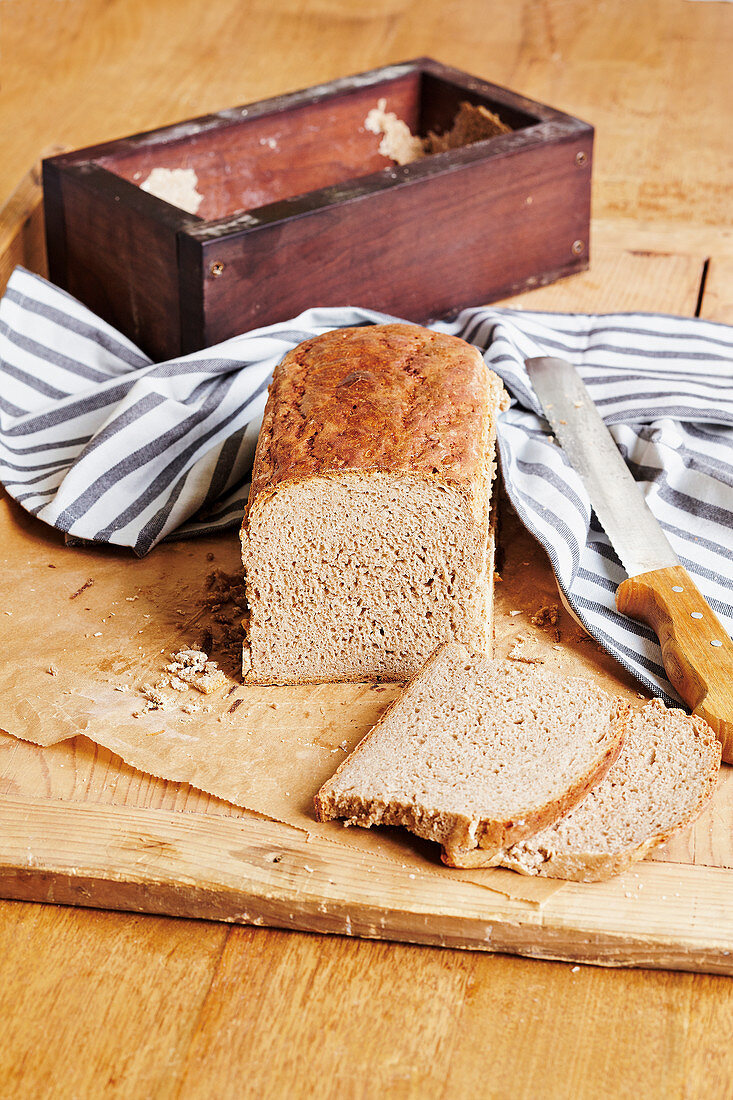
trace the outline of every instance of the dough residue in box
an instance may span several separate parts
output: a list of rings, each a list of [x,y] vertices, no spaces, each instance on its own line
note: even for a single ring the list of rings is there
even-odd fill
[[[372,133],[383,135],[379,147],[379,153],[401,165],[408,164],[428,155],[454,149],[509,132],[511,128],[485,106],[462,102],[450,128],[441,135],[431,131],[425,139],[413,135],[408,125],[394,113],[386,111],[386,98],[378,101],[377,107],[370,110],[365,119],[365,128]]]
[[[152,194],[189,213],[196,215],[204,197],[196,190],[198,179],[195,171],[190,168],[169,169],[160,167],[155,167],[140,185],[141,189]]]
[[[419,159],[425,155],[425,151],[422,139],[413,135],[405,122],[392,112],[386,112],[386,99],[382,98],[378,102],[377,107],[370,110],[365,119],[365,128],[370,132],[383,135],[379,147],[379,153],[403,165]]]

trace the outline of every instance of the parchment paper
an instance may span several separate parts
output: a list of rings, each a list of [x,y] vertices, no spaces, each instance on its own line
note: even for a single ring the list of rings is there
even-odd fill
[[[0,640],[4,648],[0,670],[0,726],[11,735],[45,747],[81,734],[119,755],[127,764],[169,781],[184,782],[238,805],[342,844],[395,860],[414,871],[442,875],[449,890],[451,878],[459,877],[526,902],[542,903],[563,883],[523,877],[505,870],[452,871],[439,864],[437,845],[423,843],[400,830],[344,828],[339,822],[317,823],[312,810],[314,794],[398,694],[399,684],[320,685],[289,688],[244,687],[239,674],[238,612],[231,603],[221,606],[211,575],[218,569],[237,578],[241,569],[237,533],[160,545],[142,560],[116,548],[65,547],[61,535],[28,516],[5,495],[0,498]],[[533,540],[513,520],[503,582],[497,586],[499,656],[509,649],[588,675],[635,699],[636,690],[615,663],[561,614],[562,632],[575,637],[572,648],[559,644],[555,627],[532,627],[528,618],[548,597],[558,601],[551,571]],[[170,708],[146,711],[141,685],[158,683],[174,650],[200,643],[228,674],[225,686],[208,697],[193,689],[165,694],[173,699]],[[189,715],[181,708],[191,703],[201,708]]]

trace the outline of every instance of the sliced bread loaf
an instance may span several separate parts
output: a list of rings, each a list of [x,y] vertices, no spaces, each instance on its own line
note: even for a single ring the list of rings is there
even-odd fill
[[[509,661],[496,662],[472,654],[456,642],[441,647],[315,797],[316,812],[320,821],[340,817],[365,828],[376,824],[402,825],[417,835],[443,844],[445,862],[454,866],[486,866],[506,847],[537,832],[579,801],[605,773],[621,751],[627,707],[587,681],[561,676]]]
[[[292,683],[370,679],[410,679],[441,642],[456,639],[488,655],[492,641],[493,534],[490,516],[497,416],[508,400],[498,377],[487,370],[479,351],[460,339],[407,323],[338,329],[304,342],[286,356],[274,373],[256,453],[250,494],[242,529],[242,549],[248,607],[242,670],[247,683]]]
[[[505,852],[499,863],[522,873],[587,882],[604,879],[622,871],[669,838],[673,832],[695,820],[714,793],[722,749],[707,723],[680,710],[668,710],[660,700],[653,700],[627,722],[625,744],[618,759],[602,781],[576,807],[552,825]]]

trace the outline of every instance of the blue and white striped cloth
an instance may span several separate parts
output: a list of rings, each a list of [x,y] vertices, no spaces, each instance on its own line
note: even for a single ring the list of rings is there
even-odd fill
[[[162,539],[207,533],[240,523],[247,494],[249,473],[272,369],[289,349],[308,337],[339,327],[396,320],[361,308],[311,309],[293,320],[232,338],[219,346],[156,365],[132,343],[61,290],[22,269],[16,269],[0,305],[0,482],[27,511],[66,533],[68,538],[128,546],[142,556]],[[613,593],[626,574],[592,512],[583,486],[552,438],[523,367],[525,357],[559,353],[576,366],[679,557],[730,632],[733,625],[733,329],[701,320],[649,314],[569,315],[471,307],[453,321],[433,324],[434,329],[460,336],[479,347],[515,400],[498,427],[498,443],[506,491],[524,523],[547,549],[563,594],[588,631],[650,690],[670,701],[676,699],[663,671],[658,643],[651,630],[616,613]]]

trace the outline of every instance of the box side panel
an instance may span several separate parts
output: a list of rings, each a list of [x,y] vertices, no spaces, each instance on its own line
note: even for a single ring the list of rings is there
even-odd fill
[[[362,305],[418,321],[445,316],[467,305],[485,303],[544,283],[587,266],[590,205],[591,130],[542,142],[501,157],[480,160],[400,186],[377,189],[355,199],[234,235],[208,241],[203,248],[205,343],[212,343],[237,332],[290,317],[309,306]]]
[[[210,221],[324,187],[339,184],[392,165],[391,161],[379,153],[380,137],[364,128],[367,114],[383,97],[388,108],[417,130],[419,115],[420,73],[414,72],[371,86],[353,88],[336,95],[305,101],[293,109],[279,111],[275,100],[270,111],[249,117],[248,113],[225,126],[196,131],[193,123],[185,137],[171,142],[161,140],[104,156],[100,163],[114,173],[139,186],[154,169],[189,169],[196,173],[196,192],[203,197],[196,213],[203,220]]]
[[[52,178],[48,248],[51,279],[125,334],[154,359],[166,359],[180,351],[180,328],[176,233],[173,225],[157,219],[124,200],[114,176],[101,170],[94,172],[73,169],[56,172]]]

